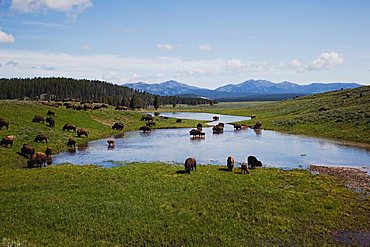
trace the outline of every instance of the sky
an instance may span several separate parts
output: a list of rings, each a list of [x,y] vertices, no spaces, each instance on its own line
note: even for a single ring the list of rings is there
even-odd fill
[[[102,80],[119,84],[142,81],[150,83],[174,80],[198,87],[216,88],[229,83],[235,84],[251,79],[262,79],[277,82],[287,81],[303,84],[315,82],[356,82],[370,86],[370,0],[229,0],[82,0],[0,0],[0,78],[43,77],[59,76]]]

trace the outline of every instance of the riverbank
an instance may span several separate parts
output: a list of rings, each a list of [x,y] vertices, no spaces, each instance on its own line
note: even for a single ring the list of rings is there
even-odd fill
[[[226,172],[218,166],[198,166],[196,171],[188,175],[183,173],[183,166],[176,166],[160,163],[137,163],[129,165],[107,169],[94,166],[58,166],[41,169],[0,169],[0,239],[15,240],[26,243],[30,246],[57,245],[67,246],[148,245],[200,246],[211,245],[236,246],[257,244],[273,246],[293,244],[297,246],[325,245],[338,244],[333,235],[340,230],[365,232],[369,229],[370,203],[368,199],[359,197],[357,193],[349,190],[336,179],[330,176],[316,176],[304,170],[255,169],[248,175],[242,175],[237,168],[234,173]]]

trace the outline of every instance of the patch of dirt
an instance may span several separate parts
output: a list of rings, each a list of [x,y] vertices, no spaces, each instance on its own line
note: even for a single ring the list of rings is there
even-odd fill
[[[360,192],[364,192],[368,194],[370,193],[370,177],[366,172],[356,168],[342,167],[337,167],[319,166],[311,165],[309,168],[310,171],[315,173],[333,176],[338,178],[346,184],[351,189],[353,189]]]
[[[345,245],[346,246],[355,246],[368,247],[370,244],[370,232],[368,231],[363,232],[359,231],[352,231],[340,230],[342,231],[337,231],[333,233],[334,240],[339,243],[341,243]]]

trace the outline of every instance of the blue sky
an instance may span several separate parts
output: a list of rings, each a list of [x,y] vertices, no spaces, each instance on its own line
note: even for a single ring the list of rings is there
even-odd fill
[[[325,0],[317,1],[269,0],[192,1],[159,0],[155,1],[126,0],[0,0],[0,77],[16,77],[61,76],[104,80],[118,84],[141,81],[152,83],[173,79],[197,86],[213,88],[229,83],[238,83],[250,79],[267,79],[275,82],[290,81],[302,84],[313,82],[357,82],[370,85],[370,1]]]

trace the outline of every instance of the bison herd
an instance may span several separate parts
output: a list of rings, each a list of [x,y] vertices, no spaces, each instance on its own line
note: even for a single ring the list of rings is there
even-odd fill
[[[253,169],[258,167],[262,167],[262,162],[258,160],[255,156],[248,156],[247,161],[248,162],[243,162],[240,167],[242,175],[243,174],[248,174],[250,173],[250,169]],[[184,163],[184,165],[186,173],[190,174],[191,171],[196,171],[196,159],[191,157],[192,158],[187,158]],[[227,160],[226,161],[227,171],[232,172],[235,164],[235,160],[233,156],[228,156]]]

